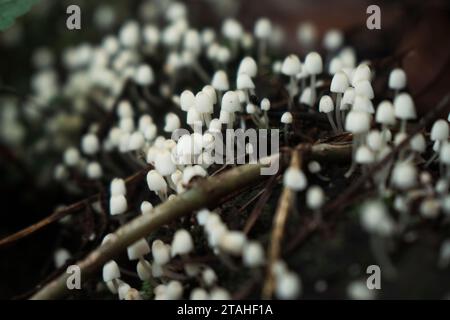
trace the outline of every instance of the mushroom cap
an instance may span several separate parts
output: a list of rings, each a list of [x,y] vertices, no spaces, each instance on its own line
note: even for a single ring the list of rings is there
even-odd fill
[[[323,69],[323,64],[322,57],[316,52],[311,52],[305,57],[304,67],[309,75],[316,75],[322,73]]]
[[[227,112],[232,113],[236,112],[240,110],[240,103],[238,94],[234,91],[227,91],[223,96],[222,98],[221,107],[222,110]]]
[[[388,125],[394,125],[396,122],[394,106],[393,105],[390,101],[384,100],[379,105],[376,112],[376,116],[375,118],[376,122],[381,124]]]
[[[414,102],[410,95],[406,93],[401,93],[395,98],[394,103],[395,116],[400,119],[403,120],[409,120],[416,119],[417,117]]]
[[[133,151],[139,150],[139,149],[143,148],[144,144],[145,144],[145,140],[144,136],[141,132],[137,131],[131,134],[128,141],[128,150]]]
[[[355,157],[356,162],[360,164],[369,164],[374,162],[375,161],[375,157],[373,153],[367,146],[363,145],[357,149]]]
[[[304,89],[299,99],[299,102],[311,107],[313,105],[312,100],[312,92],[310,87],[308,87]]]
[[[265,98],[261,100],[260,104],[261,110],[265,111],[269,111],[271,106],[270,100],[266,98]]]
[[[125,195],[126,193],[126,188],[124,180],[120,178],[115,178],[111,181],[110,186],[110,191],[111,195],[115,196],[116,195]]]
[[[245,245],[247,241],[246,235],[243,232],[239,231],[227,231],[221,238],[219,244],[220,248],[224,251],[232,255],[237,255],[235,256],[241,255]]]
[[[356,95],[359,95],[367,97],[369,99],[373,99],[374,97],[374,92],[371,84],[369,80],[359,80],[355,85],[355,89]]]
[[[216,90],[221,91],[225,91],[229,90],[230,87],[228,77],[225,71],[223,70],[219,70],[215,72],[212,79],[211,84]]]
[[[341,105],[341,110],[346,110],[348,109],[353,105],[356,94],[355,93],[355,89],[352,87],[348,87],[345,91],[342,98]]]
[[[331,82],[330,91],[334,93],[344,93],[345,91],[349,86],[349,80],[347,76],[344,72],[340,71],[339,71],[334,74],[334,75]]]
[[[405,88],[406,87],[407,79],[406,74],[403,69],[397,68],[392,70],[389,76],[388,85],[390,89],[397,90],[401,90]]]
[[[334,57],[330,62],[328,68],[328,72],[330,75],[334,75],[338,72],[342,70],[343,66],[343,63],[340,57]]]
[[[395,186],[401,189],[407,189],[412,187],[416,185],[417,179],[417,171],[414,165],[408,162],[400,162],[395,165],[392,174],[392,180]]]
[[[213,113],[213,101],[211,97],[208,93],[201,91],[196,94],[195,99],[195,108],[197,112],[201,114],[204,113],[210,114]]]
[[[185,50],[187,50],[193,54],[196,55],[200,53],[202,48],[201,38],[199,33],[197,30],[191,29],[184,34],[183,41],[183,46]]]
[[[291,113],[290,112],[287,112],[283,113],[281,118],[281,122],[285,124],[291,124],[293,121],[293,117]]]
[[[344,41],[344,37],[343,32],[337,29],[332,29],[328,31],[327,31],[325,35],[323,40],[323,44],[326,49],[330,51],[334,51],[340,48],[342,45]]]
[[[325,196],[324,192],[322,188],[318,186],[312,186],[310,187],[309,187],[306,193],[306,203],[309,209],[314,210],[320,209],[322,206],[325,200]]]
[[[147,86],[151,85],[154,81],[154,76],[152,68],[148,65],[144,64],[146,65],[140,65],[136,70],[134,77],[135,82],[139,85],[142,86]]]
[[[84,135],[81,142],[81,149],[85,154],[90,155],[96,154],[99,151],[100,145],[98,137],[94,134],[90,133],[85,135]]]
[[[166,150],[161,150],[157,155],[156,153],[155,162],[155,168],[158,173],[163,176],[168,176],[172,174],[172,173],[176,171],[176,166],[174,162],[172,160],[172,156],[170,152]]]
[[[172,132],[180,128],[181,124],[179,117],[174,113],[170,112],[165,116],[165,122],[164,131],[167,132]]]
[[[237,20],[231,18],[227,18],[222,25],[222,32],[225,37],[235,41],[240,39],[242,37],[243,33],[243,29],[241,25]]]
[[[434,141],[438,140],[440,141],[444,141],[448,139],[449,135],[449,127],[448,122],[442,119],[438,119],[433,125],[431,131],[431,140]]]
[[[367,96],[361,95],[356,95],[354,101],[353,106],[353,110],[358,111],[366,112],[370,114],[376,113],[375,112],[375,110],[373,106],[372,102]]]
[[[184,90],[181,95],[180,98],[180,104],[181,108],[183,111],[187,111],[191,109],[191,108],[195,106],[195,97],[192,91],[188,90]]]
[[[150,170],[152,171],[149,171],[146,178],[149,189],[154,192],[163,191],[163,192],[167,190],[167,184],[162,175],[160,174],[155,170]]]
[[[355,134],[365,133],[365,132],[369,131],[370,127],[370,116],[368,113],[361,111],[351,110],[353,111],[350,111],[346,118],[345,124],[345,128],[346,130]]]
[[[127,208],[127,201],[124,195],[115,195],[110,198],[110,214],[113,215],[117,215],[126,212]]]
[[[410,144],[411,149],[416,152],[421,153],[425,152],[426,148],[426,141],[424,137],[421,133],[418,133],[411,139]]]
[[[257,74],[258,69],[256,61],[251,57],[250,56],[246,56],[248,57],[244,57],[241,61],[238,70],[238,75],[242,73],[244,73],[251,77],[255,77]]]
[[[302,65],[300,60],[297,55],[293,54],[291,54],[284,59],[281,69],[281,71],[284,75],[291,76],[295,76],[301,72],[302,70]]]
[[[285,172],[283,178],[283,182],[284,186],[295,191],[300,191],[304,190],[307,186],[307,179],[305,175],[302,170],[299,169],[294,167],[289,167]]]
[[[190,234],[187,230],[184,229],[180,229],[175,232],[171,247],[171,253],[172,257],[173,257],[179,254],[180,255],[184,255],[190,253],[194,248],[193,240]]]
[[[127,248],[127,252],[129,260],[136,260],[150,253],[150,247],[147,241],[143,238],[137,241]]]
[[[446,142],[441,146],[439,154],[440,158],[439,157],[440,162],[446,165],[446,166],[450,166],[450,143],[448,142]]]
[[[331,97],[327,95],[323,95],[320,100],[319,105],[319,111],[324,113],[328,113],[333,111],[334,109],[334,103]]]
[[[256,22],[254,27],[254,31],[255,37],[262,40],[266,40],[271,36],[272,30],[272,24],[270,20],[266,18],[259,18]]]
[[[370,68],[367,64],[363,63],[358,66],[354,72],[351,80],[351,84],[354,86],[356,86],[356,85],[359,81],[366,80],[370,81],[371,79],[371,72]]]
[[[264,250],[262,246],[259,242],[255,241],[250,241],[244,246],[243,253],[243,257],[242,257],[244,265],[248,267],[258,267],[264,265],[265,261],[265,255]]]
[[[117,279],[119,279],[121,275],[119,267],[115,261],[113,260],[112,260],[108,262],[103,266],[102,275],[103,273],[103,281],[106,282],[111,281]]]
[[[244,73],[241,73],[237,75],[237,89],[241,90],[250,89],[254,89],[255,87],[255,86],[251,78],[248,74]]]
[[[170,259],[170,251],[169,246],[165,244],[165,243],[158,239],[153,241],[151,249],[154,262],[153,267],[155,264],[161,266],[166,264]]]

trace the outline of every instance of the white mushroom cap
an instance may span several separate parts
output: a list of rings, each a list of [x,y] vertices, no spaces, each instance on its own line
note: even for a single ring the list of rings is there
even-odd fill
[[[375,118],[376,122],[381,124],[388,125],[393,125],[396,123],[394,106],[393,105],[390,101],[385,100],[380,103],[377,109]]]
[[[404,120],[408,120],[415,119],[417,117],[414,103],[410,95],[406,93],[401,93],[395,98],[394,102],[395,116],[400,119]]]
[[[235,41],[240,39],[242,37],[243,33],[243,29],[240,23],[234,19],[229,18],[224,21],[224,22],[222,26],[222,32],[225,37]]]
[[[103,266],[103,281],[106,282],[111,281],[117,279],[119,279],[121,275],[119,267],[115,261],[112,260],[108,262]]]
[[[126,189],[125,182],[123,179],[119,178],[114,178],[111,182],[110,187],[110,191],[111,195],[115,196],[116,195],[125,195],[126,193]]]
[[[387,236],[391,234],[394,230],[395,226],[393,221],[388,212],[385,206],[382,202],[378,201],[372,201],[364,204],[361,214],[361,223],[364,228],[369,232],[376,233],[382,236]]]
[[[321,56],[316,52],[311,52],[306,56],[304,64],[304,67],[308,74],[312,75],[316,75],[322,73],[323,69],[323,64]]]
[[[198,113],[206,113],[210,114],[213,113],[213,102],[210,96],[210,95],[205,92],[201,91],[202,92],[197,93],[195,97],[195,108]]]
[[[151,279],[152,275],[152,267],[150,263],[147,260],[143,259],[139,259],[136,269],[137,269],[137,273],[140,279],[144,281],[147,280]]]
[[[326,49],[330,51],[334,51],[338,49],[342,46],[344,41],[344,37],[343,33],[339,30],[335,29],[330,29],[325,35],[323,41],[323,45]]]
[[[324,192],[322,188],[318,186],[312,186],[308,188],[306,195],[306,203],[309,209],[313,210],[317,210],[320,209],[323,205],[325,201],[325,196]]]
[[[142,33],[142,35],[144,42],[152,47],[157,46],[160,40],[160,33],[159,28],[153,25],[147,25],[143,28]]]
[[[126,48],[132,48],[136,47],[139,43],[140,39],[140,31],[138,23],[134,21],[129,21],[123,25],[119,32],[119,40],[122,45]]]
[[[151,213],[153,209],[153,205],[148,201],[143,201],[140,206],[140,210],[142,214],[149,214]]]
[[[191,109],[191,108],[195,106],[195,97],[192,91],[188,90],[184,90],[181,95],[180,98],[180,104],[181,108],[183,111],[187,111]]]
[[[194,248],[193,240],[190,234],[187,230],[184,229],[180,229],[175,232],[171,247],[171,253],[172,257],[173,257],[179,254],[180,255],[184,255],[190,253]]]
[[[317,32],[316,28],[312,23],[308,22],[303,22],[298,26],[297,31],[297,37],[299,41],[302,45],[307,47],[311,47],[317,39]]]
[[[257,107],[252,103],[248,103],[246,106],[246,113],[251,114],[252,114],[256,113],[257,109]]]
[[[431,137],[430,137],[432,141],[444,141],[448,139],[449,135],[449,127],[448,122],[442,119],[438,119],[433,125],[431,131]]]
[[[142,238],[127,248],[127,252],[129,260],[136,260],[150,253],[150,248],[148,242],[143,238]]]
[[[271,104],[269,100],[270,99],[265,98],[261,100],[260,104],[261,110],[265,111],[269,111],[271,106]]]
[[[90,179],[98,179],[102,177],[103,173],[103,172],[102,168],[98,162],[90,162],[87,166],[86,170],[87,176]]]
[[[80,161],[80,155],[78,149],[72,147],[67,149],[66,149],[64,153],[64,162],[68,167],[72,167],[77,165]]]
[[[168,300],[178,300],[182,298],[183,292],[183,288],[182,284],[178,281],[174,280],[171,280],[166,286],[166,293],[165,291]]]
[[[337,71],[334,75],[331,82],[330,91],[334,93],[344,93],[349,86],[349,80],[345,73],[341,71]]]
[[[219,70],[215,72],[211,82],[211,84],[216,90],[221,91],[225,91],[229,90],[230,87],[228,77],[225,71],[223,70]]]
[[[195,288],[191,291],[190,296],[190,300],[207,300],[209,299],[209,295],[206,290],[205,290],[202,288]]]
[[[401,189],[408,189],[416,185],[417,179],[417,171],[414,165],[408,162],[400,162],[395,164],[392,175],[392,180],[395,186]]]
[[[319,105],[319,111],[323,113],[328,113],[333,111],[334,109],[334,103],[331,97],[327,95],[323,95],[320,100]]]
[[[363,63],[358,66],[354,72],[351,81],[351,83],[354,87],[360,81],[365,80],[370,81],[371,79],[371,72],[370,67],[366,64]]]
[[[237,93],[233,91],[227,91],[223,96],[222,98],[221,109],[229,113],[233,113],[239,111],[240,109],[240,105],[239,98]],[[223,123],[222,119],[220,119]]]
[[[354,68],[356,64],[356,60],[357,60],[355,49],[351,47],[344,47],[339,53],[339,58],[341,59],[344,68]]]
[[[374,162],[375,161],[375,157],[373,153],[367,146],[363,145],[357,149],[355,157],[356,162],[360,164],[370,164]]]
[[[374,92],[371,84],[369,80],[359,80],[355,85],[355,89],[356,95],[359,95],[364,96],[370,99],[373,99],[374,97]]]
[[[312,106],[312,98],[311,89],[312,88],[308,87],[304,89],[301,95],[299,100],[301,104],[302,103],[305,104],[309,106]]]
[[[420,133],[418,133],[411,139],[410,144],[411,149],[416,152],[421,153],[425,152],[426,148],[426,142],[424,136]]]
[[[210,287],[214,285],[217,281],[217,276],[214,270],[208,267],[202,272],[202,279],[207,287]]]
[[[368,132],[370,129],[370,117],[368,113],[360,111],[356,111],[352,110],[353,111],[350,111],[346,118],[345,125],[345,129],[350,132],[357,134]]]
[[[307,179],[305,175],[300,169],[292,167],[289,167],[284,174],[283,179],[283,184],[285,187],[295,191],[300,191],[304,190],[307,186]]]
[[[133,132],[129,137],[128,144],[128,150],[131,151],[135,151],[143,148],[145,144],[145,139],[143,133],[136,131],[137,132]]]
[[[96,154],[99,150],[100,144],[98,139],[96,135],[94,134],[87,134],[83,136],[81,144],[81,149],[85,154],[90,155]]]
[[[401,90],[405,88],[406,87],[407,79],[406,74],[403,69],[397,68],[392,70],[389,76],[389,78],[388,85],[390,89],[397,90]]]
[[[319,162],[315,161],[310,161],[308,164],[308,169],[311,173],[315,174],[313,173],[319,173],[321,170],[321,166]]]
[[[219,287],[214,287],[210,292],[210,299],[213,300],[230,300],[231,298],[230,294],[226,289]]]
[[[152,251],[152,255],[155,263],[156,264],[160,266],[165,265],[170,259],[170,251],[169,246],[165,244],[165,243],[158,239],[153,241],[151,251]]]
[[[190,29],[184,34],[183,41],[183,48],[189,52],[196,56],[197,55],[201,52],[202,46],[201,39],[200,35],[198,31],[194,29]]]
[[[250,56],[246,56],[248,57],[244,57],[241,61],[238,70],[238,75],[242,73],[244,73],[251,77],[255,77],[257,74],[258,69],[256,61],[251,57]]]
[[[190,167],[186,167],[183,172],[183,176],[182,183],[185,185],[189,184],[190,181],[195,177],[206,177],[207,175],[207,171],[206,173],[205,169],[198,165],[197,165]]]
[[[206,93],[210,98],[212,103],[215,104],[217,103],[217,96],[216,91],[213,86],[209,85],[205,85],[202,89],[202,92]]]
[[[124,195],[113,195],[110,199],[110,214],[113,215],[117,215],[126,212],[127,208],[127,201]]]
[[[190,125],[202,124],[202,119],[200,113],[195,109],[197,108],[192,108],[187,111],[187,115],[186,122],[189,126]]]
[[[208,131],[212,133],[220,133],[222,129],[222,121],[221,123],[220,119],[212,119],[209,125]]]
[[[445,142],[442,146],[439,153],[439,158],[440,162],[446,165],[446,166],[450,166],[450,144],[449,142]]]
[[[255,86],[250,76],[244,73],[241,73],[237,75],[237,89],[241,90],[250,89],[254,89],[255,87]]]
[[[383,145],[383,140],[381,132],[377,130],[371,130],[367,136],[366,141],[369,148],[374,151],[379,151],[382,149]]]
[[[152,170],[148,172],[147,177],[147,183],[150,190],[156,192],[160,191],[165,192],[166,192],[167,188],[167,184],[163,177],[156,170]]]
[[[374,108],[372,102],[367,96],[361,95],[356,95],[354,101],[352,110],[365,112],[371,114],[375,113],[375,109]]]
[[[173,132],[178,129],[179,129],[181,125],[179,117],[174,113],[170,112],[165,117],[165,124],[164,131],[167,132]]]
[[[250,241],[244,246],[243,255],[243,262],[245,266],[250,267],[258,267],[264,265],[265,261],[265,257],[264,250],[262,246],[259,242],[255,241]]]
[[[293,121],[293,117],[291,113],[289,112],[284,112],[282,115],[281,119],[281,123],[287,124],[291,124]]]
[[[301,72],[302,70],[302,65],[300,60],[297,55],[293,54],[291,54],[284,59],[281,69],[281,71],[284,75],[291,76],[295,76]]]
[[[147,86],[151,85],[154,81],[154,76],[152,68],[148,65],[140,65],[137,69],[135,75],[134,74],[134,79],[137,84],[141,86]]]
[[[279,299],[286,300],[296,299],[300,295],[301,289],[301,282],[299,278],[295,273],[291,272],[285,272],[287,273],[282,273],[276,277],[276,286],[275,291],[276,295]]]
[[[239,231],[229,231],[224,234],[220,239],[219,245],[222,250],[230,254],[235,255],[241,255],[247,240],[246,236],[243,232]]]
[[[343,67],[343,63],[341,59],[338,57],[334,57],[330,62],[328,68],[328,73],[331,75],[333,75],[341,71]]]
[[[172,156],[170,152],[166,150],[161,150],[157,155],[156,153],[155,162],[155,168],[158,173],[162,176],[168,176],[172,174],[172,173],[176,171],[176,166],[175,164],[172,160]]]
[[[254,28],[254,33],[256,38],[263,40],[267,40],[271,36],[272,32],[272,24],[270,20],[266,18],[259,18],[256,22]]]

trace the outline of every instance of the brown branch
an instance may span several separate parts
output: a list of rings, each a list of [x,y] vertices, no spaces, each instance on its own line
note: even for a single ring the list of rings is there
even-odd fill
[[[281,245],[283,238],[285,226],[289,215],[291,211],[291,207],[294,202],[296,194],[294,190],[284,187],[278,203],[278,206],[274,217],[272,234],[268,254],[267,272],[262,292],[263,299],[269,299],[272,297],[275,285],[275,282],[273,270],[275,263],[280,259],[281,251]],[[290,167],[301,168],[301,161],[302,161],[299,150],[294,150],[291,157]]]

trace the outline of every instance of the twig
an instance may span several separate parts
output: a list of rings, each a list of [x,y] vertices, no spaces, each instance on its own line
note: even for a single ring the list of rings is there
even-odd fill
[[[279,260],[281,251],[281,243],[283,239],[285,226],[291,209],[295,195],[295,191],[291,190],[290,188],[284,187],[280,198],[278,204],[274,219],[271,239],[269,249],[267,271],[262,293],[263,299],[270,299],[273,294],[275,283],[273,271],[275,263]],[[292,154],[290,166],[292,167],[301,168],[301,157],[298,150],[294,150]]]

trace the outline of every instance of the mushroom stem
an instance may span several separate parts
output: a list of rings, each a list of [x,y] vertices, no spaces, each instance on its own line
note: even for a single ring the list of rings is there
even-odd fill
[[[407,132],[406,131],[407,120],[406,119],[402,119],[401,122],[400,132],[403,133]]]
[[[211,81],[211,80],[208,74],[205,70],[195,58],[192,64],[192,67],[201,80],[205,83],[210,83]]]
[[[289,124],[286,123],[284,127],[285,134],[284,135],[284,141],[286,145],[288,145],[288,141],[289,141],[288,137],[289,133]]]
[[[295,76],[290,76],[290,80],[289,87],[288,92],[289,90],[289,95],[288,110],[290,111],[293,109],[295,92],[295,86],[297,85],[296,81]]]
[[[141,264],[146,270],[150,275],[150,278],[148,280],[152,286],[154,286],[156,285],[156,281],[155,280],[152,276],[152,272],[151,268],[149,268],[148,269],[147,262],[142,255],[140,258],[139,256],[139,261]]]
[[[338,128],[337,128],[332,116],[332,112],[328,112],[327,114],[326,112],[327,117],[334,132],[336,135],[338,132]]]
[[[340,109],[342,97],[342,93],[337,93],[336,96],[336,105],[335,110],[336,120],[338,128],[338,131],[339,133],[343,132],[343,128],[342,124],[341,113]]]
[[[205,123],[207,128],[209,127],[211,120],[211,115],[208,113],[204,113],[203,112],[202,117]]]
[[[259,64],[265,64],[266,60],[267,62],[266,52],[267,48],[267,44],[266,40],[260,40],[258,46],[258,60]]]
[[[316,76],[315,74],[311,74],[311,81],[310,85],[311,93],[311,106],[314,106],[316,99]]]
[[[354,171],[356,167],[356,160],[355,162],[356,151],[359,145],[359,135],[354,134],[356,135],[353,136],[352,145],[352,162],[350,167],[348,171],[344,174],[345,178],[349,178],[352,174]]]

